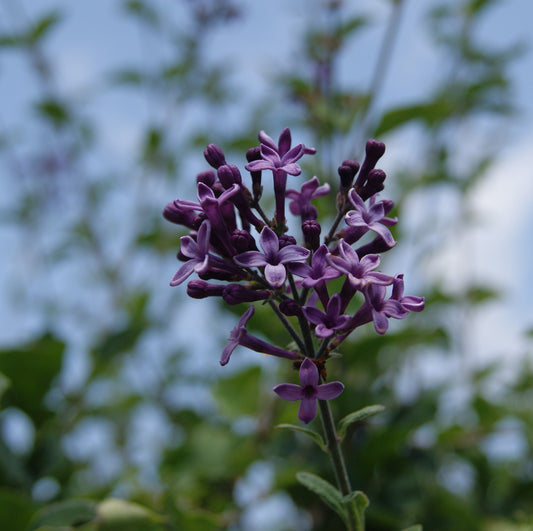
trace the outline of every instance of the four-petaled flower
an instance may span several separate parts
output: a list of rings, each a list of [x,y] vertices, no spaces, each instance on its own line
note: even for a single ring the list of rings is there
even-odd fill
[[[317,405],[316,400],[328,400],[336,398],[342,393],[344,386],[340,381],[319,385],[319,373],[315,364],[307,357],[301,365],[299,374],[301,385],[283,383],[278,385],[273,388],[274,392],[284,399],[290,401],[301,401],[298,412],[298,418],[303,422],[307,424],[311,422],[317,415]]]
[[[316,176],[303,184],[300,192],[294,189],[290,189],[286,191],[286,197],[290,199],[289,208],[292,214],[295,215],[301,216],[302,222],[311,219],[316,219],[318,215],[317,209],[311,204],[311,200],[328,194],[330,190],[329,184],[320,185],[318,178]]]
[[[227,364],[234,349],[240,345],[244,346],[254,351],[287,359],[294,360],[302,359],[299,354],[282,349],[249,334],[246,329],[247,322],[253,315],[255,310],[254,306],[250,306],[246,312],[242,315],[237,324],[230,333],[229,342],[223,350],[220,361],[223,366]]]
[[[341,330],[346,327],[351,318],[346,315],[342,315],[341,308],[341,299],[339,294],[335,293],[330,299],[326,307],[326,311],[325,313],[313,306],[304,306],[302,309],[307,320],[316,325],[315,332],[316,336],[322,338],[331,337],[337,330]]]
[[[383,273],[373,271],[380,264],[380,259],[378,255],[372,254],[366,255],[360,260],[355,250],[348,244],[341,239],[338,246],[339,256],[328,254],[327,259],[331,266],[347,276],[348,280],[353,287],[359,290],[370,284],[388,285],[392,283],[392,278]]]
[[[385,204],[381,201],[375,204],[374,196],[370,201],[370,208],[367,209],[362,199],[352,187],[348,194],[349,201],[354,206],[354,210],[348,211],[345,217],[346,224],[351,227],[359,228],[372,231],[379,235],[390,247],[394,246],[396,243],[390,231],[385,225],[394,225],[397,220],[393,218],[389,218],[385,217]]]
[[[189,258],[180,268],[173,277],[170,283],[171,286],[176,286],[180,284],[190,276],[194,272],[201,274],[207,271],[209,264],[209,244],[211,231],[209,221],[205,220],[201,225],[198,231],[196,241],[191,236],[184,236],[180,238],[181,242],[181,252],[185,257]]]
[[[303,261],[308,258],[310,251],[302,247],[296,245],[290,244],[280,249],[280,245],[278,237],[269,227],[265,226],[261,232],[259,239],[260,245],[264,252],[256,251],[248,251],[234,257],[234,261],[239,265],[245,267],[264,267],[264,276],[268,283],[274,288],[279,288],[284,284],[286,277],[286,269],[284,264]]]

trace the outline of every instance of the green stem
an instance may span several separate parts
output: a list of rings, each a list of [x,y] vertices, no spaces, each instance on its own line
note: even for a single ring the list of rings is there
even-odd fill
[[[323,428],[328,450],[334,470],[336,479],[337,485],[343,496],[348,496],[352,491],[339,439],[337,435],[331,409],[328,401],[318,400]],[[364,524],[357,512],[350,507],[351,502],[347,502],[345,506],[348,522],[347,529],[350,531],[364,531]]]

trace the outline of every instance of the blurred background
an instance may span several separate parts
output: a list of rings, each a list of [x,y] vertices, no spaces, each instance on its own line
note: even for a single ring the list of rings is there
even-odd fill
[[[339,518],[296,481],[295,472],[308,469],[329,478],[327,457],[309,440],[273,427],[295,420],[297,404],[282,403],[271,391],[272,385],[295,378],[288,366],[239,348],[224,369],[217,363],[227,336],[244,309],[186,298],[185,288],[167,285],[177,269],[180,229],[162,220],[162,208],[175,198],[195,200],[195,174],[207,167],[201,152],[212,141],[224,149],[228,161],[244,169],[246,149],[257,144],[257,131],[264,130],[274,138],[289,125],[294,141],[317,147],[317,155],[305,161],[304,174],[338,186],[336,167],[346,158],[362,159],[366,138],[378,138],[388,145],[380,165],[389,175],[382,195],[395,201],[397,247],[386,256],[383,271],[405,273],[407,293],[426,297],[426,311],[393,324],[385,336],[376,337],[371,326],[359,329],[328,372],[345,383],[346,391],[333,405],[337,418],[368,404],[381,403],[387,411],[351,432],[345,442],[353,485],[370,496],[367,531],[397,530],[420,522],[427,530],[518,531],[533,526],[533,432],[531,342],[533,334],[529,279],[533,264],[529,227],[533,221],[533,132],[531,4],[525,0],[293,0],[99,0],[91,2],[0,0],[0,380],[0,528],[11,531],[30,529],[50,504],[66,500],[118,497],[134,501],[183,530],[328,530],[340,528]],[[274,318],[266,313],[252,323],[255,333],[282,345],[285,340]],[[319,200],[321,217],[334,216],[334,196]]]

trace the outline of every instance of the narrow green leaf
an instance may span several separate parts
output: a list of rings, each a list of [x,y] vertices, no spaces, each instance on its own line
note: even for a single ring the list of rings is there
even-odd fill
[[[97,510],[101,531],[159,531],[167,528],[164,518],[145,507],[125,500],[114,498],[109,498],[99,503]]]
[[[278,428],[283,428],[290,429],[294,431],[302,433],[312,438],[313,441],[317,443],[321,450],[327,452],[327,447],[321,435],[318,433],[308,428],[297,426],[290,424],[280,424],[275,427]]]
[[[348,505],[349,509],[352,513],[355,521],[360,523],[360,527],[364,530],[365,516],[365,511],[369,504],[368,497],[361,491],[353,491],[352,493],[344,497],[343,500],[344,504]]]
[[[314,474],[303,472],[296,473],[297,480],[311,491],[320,496],[323,501],[340,516],[344,523],[347,524],[347,518],[343,504],[343,498],[340,492],[335,487],[325,480]]]
[[[52,12],[39,20],[31,30],[28,36],[28,40],[29,44],[34,45],[43,39],[53,28],[61,19],[59,12]]]
[[[344,437],[349,426],[357,422],[360,422],[385,410],[384,406],[380,405],[372,405],[363,408],[346,416],[342,419],[339,422],[337,431],[338,435],[341,439]]]
[[[29,531],[37,530],[43,527],[51,527],[60,526],[64,527],[73,526],[78,526],[91,521],[97,516],[96,509],[96,503],[89,500],[75,499],[71,499],[47,506],[37,512],[32,519],[28,528]]]
[[[415,525],[408,527],[401,531],[423,531],[423,529],[422,525]]]

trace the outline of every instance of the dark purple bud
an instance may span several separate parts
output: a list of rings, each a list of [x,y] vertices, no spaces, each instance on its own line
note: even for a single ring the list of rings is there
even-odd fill
[[[197,183],[201,182],[210,187],[212,187],[216,181],[215,171],[211,170],[206,170],[197,174],[197,175],[196,179]]]
[[[250,172],[252,180],[252,188],[254,201],[258,201],[261,197],[263,189],[261,182],[262,170]],[[259,145],[255,147],[251,148],[246,152],[246,157],[248,162],[259,160],[262,158]]]
[[[362,165],[357,179],[354,186],[359,190],[362,189],[366,182],[369,173],[375,166],[377,162],[383,155],[385,151],[385,144],[379,141],[371,139],[366,142],[366,154],[365,159]]]
[[[224,155],[221,149],[217,145],[213,144],[209,144],[204,151],[204,156],[206,160],[213,168],[217,169],[226,163]]]
[[[289,245],[296,245],[297,243],[296,239],[293,236],[285,234],[282,234],[279,238],[279,249],[281,249],[288,246]]]
[[[385,172],[380,169],[372,169],[368,174],[368,178],[366,184],[360,192],[360,195],[363,200],[365,200],[384,189],[384,183],[386,176]]]
[[[320,245],[320,241],[321,227],[319,223],[315,220],[306,220],[301,224],[302,232],[304,237],[305,247],[313,251],[315,251]]]
[[[255,290],[240,284],[230,284],[225,286],[222,295],[224,301],[230,305],[234,305],[268,299],[272,296],[272,292],[267,290]]]
[[[354,178],[358,171],[360,166],[358,162],[350,160],[345,160],[342,164],[338,169],[338,173],[341,181],[341,191],[345,191],[349,189],[352,185]]]
[[[385,252],[389,250],[394,247],[396,243],[393,245],[391,245],[378,235],[376,238],[367,244],[362,246],[356,250],[357,254],[360,259],[365,256],[369,254],[380,254]]]
[[[254,239],[251,234],[247,231],[243,230],[234,230],[231,236],[231,242],[234,247],[238,253],[242,253],[248,251],[253,250],[257,251],[258,250]]]
[[[280,303],[279,308],[282,313],[287,316],[298,316],[303,315],[300,305],[295,301],[291,299],[285,299]]]
[[[217,175],[224,188],[226,189],[230,188],[233,184],[241,184],[242,180],[241,175],[237,167],[233,165],[228,165],[224,164],[217,169]]]
[[[218,284],[210,284],[204,281],[200,280],[191,280],[187,285],[187,294],[192,298],[198,299],[202,299],[211,296],[222,296],[225,286]]]
[[[168,204],[164,209],[163,213],[163,217],[167,220],[173,223],[185,226],[189,228],[194,228],[194,224],[198,217],[197,213],[191,210],[186,210],[179,207],[176,201]]]

